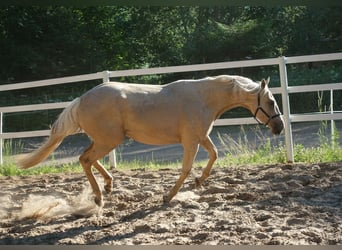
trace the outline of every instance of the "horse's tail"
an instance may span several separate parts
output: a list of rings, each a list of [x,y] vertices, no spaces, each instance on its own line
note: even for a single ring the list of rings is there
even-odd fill
[[[58,147],[65,137],[74,133],[80,130],[80,127],[78,123],[77,115],[77,111],[80,103],[80,98],[76,98],[70,105],[65,108],[58,118],[54,123],[51,129],[50,136],[46,142],[39,148],[28,155],[24,156],[23,158],[19,159],[17,164],[22,168],[29,168],[39,163],[44,160]]]

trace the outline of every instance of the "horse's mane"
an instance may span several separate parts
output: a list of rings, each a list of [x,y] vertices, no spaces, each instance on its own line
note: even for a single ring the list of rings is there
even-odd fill
[[[236,75],[221,75],[217,76],[210,76],[203,78],[199,79],[195,79],[179,80],[171,83],[169,84],[185,83],[187,84],[191,82],[194,83],[198,84],[199,83],[210,82],[223,83],[221,84],[231,85],[232,89],[234,87],[238,87],[243,89],[253,94],[258,92],[260,88],[260,84],[251,80],[251,79],[244,77]]]
[[[232,84],[233,86],[237,86],[244,89],[249,92],[254,93],[258,91],[259,91],[260,85],[257,83],[248,78],[236,75],[218,75],[220,76],[213,77],[209,77],[205,78],[205,79],[218,82],[223,82],[227,84]]]

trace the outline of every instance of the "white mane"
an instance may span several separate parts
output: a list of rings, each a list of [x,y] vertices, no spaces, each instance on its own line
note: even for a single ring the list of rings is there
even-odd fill
[[[218,75],[220,76],[212,77],[208,77],[204,79],[220,82],[226,82],[224,83],[230,82],[235,85],[237,85],[242,88],[252,92],[256,92],[259,90],[260,86],[259,84],[255,82],[248,78],[240,76],[234,75]]]

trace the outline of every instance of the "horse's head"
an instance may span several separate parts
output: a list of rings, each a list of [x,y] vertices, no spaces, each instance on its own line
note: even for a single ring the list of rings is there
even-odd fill
[[[268,87],[269,77],[267,80],[263,79],[260,84],[260,89],[257,95],[257,99],[255,103],[257,104],[254,114],[254,118],[258,121],[259,124],[263,124],[269,127],[273,134],[280,134],[284,127],[284,122],[281,115],[279,108],[274,97]]]

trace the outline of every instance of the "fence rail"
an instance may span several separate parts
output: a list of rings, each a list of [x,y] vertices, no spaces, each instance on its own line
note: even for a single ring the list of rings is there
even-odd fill
[[[342,120],[342,113],[331,110],[330,113],[290,114],[289,94],[294,93],[321,91],[331,91],[331,104],[333,101],[333,90],[342,90],[342,83],[332,83],[298,86],[288,86],[286,65],[298,63],[325,61],[342,60],[342,53],[333,53],[331,54],[325,54],[290,57],[284,57],[264,59],[214,63],[153,68],[111,71],[106,71],[89,74],[36,81],[12,84],[0,85],[0,91],[7,91],[48,86],[94,80],[100,80],[106,82],[115,77],[162,74],[171,73],[200,71],[236,68],[257,67],[263,66],[278,65],[279,69],[281,87],[270,88],[273,94],[281,94],[283,102],[283,115],[285,122],[285,141],[287,152],[287,162],[294,162],[291,123],[296,122],[327,120]],[[0,164],[3,163],[2,151],[4,139],[48,136],[51,130],[24,131],[19,132],[3,133],[3,113],[9,113],[42,110],[59,109],[64,108],[71,102],[60,102],[56,103],[51,103],[27,105],[0,107]],[[245,118],[241,118],[219,119],[215,121],[214,126],[222,126],[246,124],[256,124],[256,121],[250,116]],[[110,162],[111,166],[115,166],[115,150],[110,155]]]
[[[44,110],[59,109],[67,107],[71,102],[61,102],[57,103],[48,103],[42,104],[24,105],[16,106],[0,107],[0,112],[5,113],[25,112],[30,111]]]
[[[0,91],[5,91],[23,89],[41,87],[70,83],[77,82],[101,79],[105,77],[104,74],[107,74],[107,71],[103,71],[105,72],[100,72],[75,76],[57,78],[44,80],[34,81],[19,83],[12,84],[0,85]]]
[[[113,71],[109,71],[109,76],[112,77],[133,76],[142,75],[146,75],[161,74],[170,73],[191,72],[196,71],[213,70],[233,68],[252,67],[259,66],[263,66],[278,65],[278,58],[271,58],[269,59],[245,60],[241,61],[223,62],[217,63],[197,64],[191,65],[175,66],[155,68],[137,69],[129,70]]]

